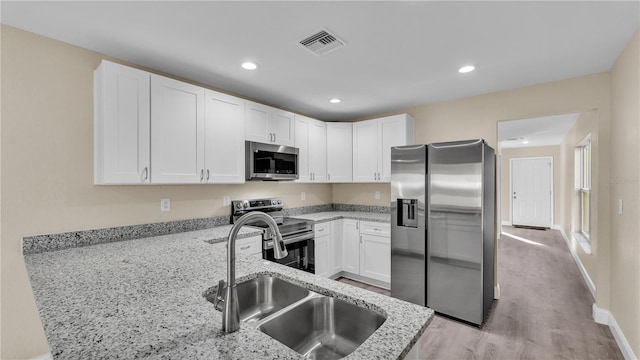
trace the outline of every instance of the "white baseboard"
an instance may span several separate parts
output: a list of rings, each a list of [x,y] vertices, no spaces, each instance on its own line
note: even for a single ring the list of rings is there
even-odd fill
[[[553,224],[551,228],[551,229],[556,230],[562,230],[562,229],[561,225],[557,224]]]
[[[593,317],[596,323],[608,325],[625,359],[626,360],[638,360],[637,356],[634,353],[629,343],[623,333],[617,322],[609,310],[598,308],[594,302],[592,309],[593,309]]]
[[[559,230],[569,249],[571,254],[581,273],[595,301],[596,293],[596,288],[595,284],[590,277],[579,258],[575,250],[572,246],[567,236],[561,227]]]
[[[494,299],[499,299],[500,297],[500,285],[498,284],[496,284],[494,288]]]
[[[31,358],[31,360],[52,360],[53,358],[51,354],[52,353],[48,353],[44,354]]]
[[[500,223],[504,226],[512,226],[512,222],[510,221],[506,221],[504,220]]]

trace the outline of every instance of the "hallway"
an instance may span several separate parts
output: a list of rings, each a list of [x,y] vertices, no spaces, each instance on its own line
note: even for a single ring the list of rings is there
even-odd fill
[[[594,322],[591,311],[594,301],[559,231],[553,230],[533,230],[503,226],[501,238],[498,247],[498,277],[501,290],[501,298],[495,302],[487,320],[481,329],[437,315],[421,339],[420,359],[624,359],[608,327]],[[339,280],[353,284],[350,279]]]

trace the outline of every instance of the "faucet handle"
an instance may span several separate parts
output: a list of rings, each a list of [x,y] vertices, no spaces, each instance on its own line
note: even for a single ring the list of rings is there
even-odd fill
[[[220,280],[218,284],[215,300],[214,305],[217,310],[222,311],[223,309],[223,305],[222,305],[225,301],[224,294],[226,286],[226,284],[224,280]]]

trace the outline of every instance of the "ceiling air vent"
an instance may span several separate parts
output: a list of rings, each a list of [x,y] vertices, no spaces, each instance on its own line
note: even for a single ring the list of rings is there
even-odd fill
[[[314,54],[318,56],[331,52],[340,48],[347,44],[329,31],[325,29],[317,32],[301,41],[300,40],[300,44]]]

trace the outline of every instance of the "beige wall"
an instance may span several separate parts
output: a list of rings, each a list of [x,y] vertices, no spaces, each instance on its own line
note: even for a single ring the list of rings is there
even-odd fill
[[[48,349],[21,256],[21,239],[29,235],[222,215],[227,215],[230,209],[222,207],[222,197],[240,198],[279,195],[291,207],[331,203],[332,187],[328,184],[303,184],[256,182],[240,185],[140,186],[93,186],[93,71],[104,57],[99,54],[12,28],[3,26],[1,35],[2,109],[1,165],[2,171],[1,206],[1,277],[2,359],[23,359],[47,353]],[[159,201],[166,196],[171,199],[171,212],[160,213]],[[306,201],[299,200],[301,191],[306,191]]]
[[[640,31],[637,31],[614,65],[611,72],[611,162],[610,190],[611,200],[611,258],[610,289],[611,293],[610,310],[631,346],[636,356],[640,358],[640,187],[639,183],[640,169]],[[618,199],[623,199],[623,214],[617,214]]]
[[[21,238],[28,235],[228,214],[228,209],[221,207],[221,196],[246,197],[257,195],[283,195],[289,206],[321,204],[332,202],[389,206],[389,184],[366,184],[307,185],[286,183],[257,183],[229,186],[200,185],[186,186],[93,186],[92,137],[93,126],[92,72],[103,57],[99,54],[7,27],[2,26],[2,63],[2,131],[0,135],[1,175],[1,282],[2,358],[28,358],[48,351],[20,252]],[[497,122],[565,113],[596,111],[590,123],[598,145],[594,149],[594,162],[599,167],[594,182],[594,206],[598,216],[593,227],[598,250],[593,256],[595,266],[588,270],[597,287],[597,302],[600,307],[609,308],[609,284],[614,276],[635,269],[625,262],[613,272],[609,271],[609,247],[619,256],[627,256],[619,244],[609,245],[609,160],[609,150],[609,88],[614,87],[620,95],[614,114],[623,126],[639,115],[623,97],[631,86],[625,78],[638,68],[622,58],[611,82],[608,73],[598,74],[402,110],[416,118],[416,141],[422,143],[484,137],[492,147],[497,148]],[[618,297],[619,287],[628,286],[627,293],[640,291],[638,286],[621,279],[621,284],[613,284],[611,298],[621,318],[629,312]],[[172,198],[172,212],[159,213],[159,200],[162,196]],[[638,198],[624,192],[626,208],[638,206]],[[307,191],[307,201],[299,201],[301,191]],[[381,191],[381,200],[374,200],[374,191]],[[633,238],[637,257],[638,232]],[[638,335],[632,323],[630,335]]]
[[[560,206],[561,202],[556,199],[560,193],[560,186],[561,182],[560,173],[560,145],[555,146],[545,146],[521,148],[501,149],[501,188],[500,192],[501,198],[501,220],[505,222],[511,223],[511,217],[512,213],[511,209],[510,178],[510,160],[514,158],[541,157],[552,157],[553,161],[553,175],[552,179],[554,196],[553,201],[553,210],[552,225],[556,224],[556,216],[560,211]]]

